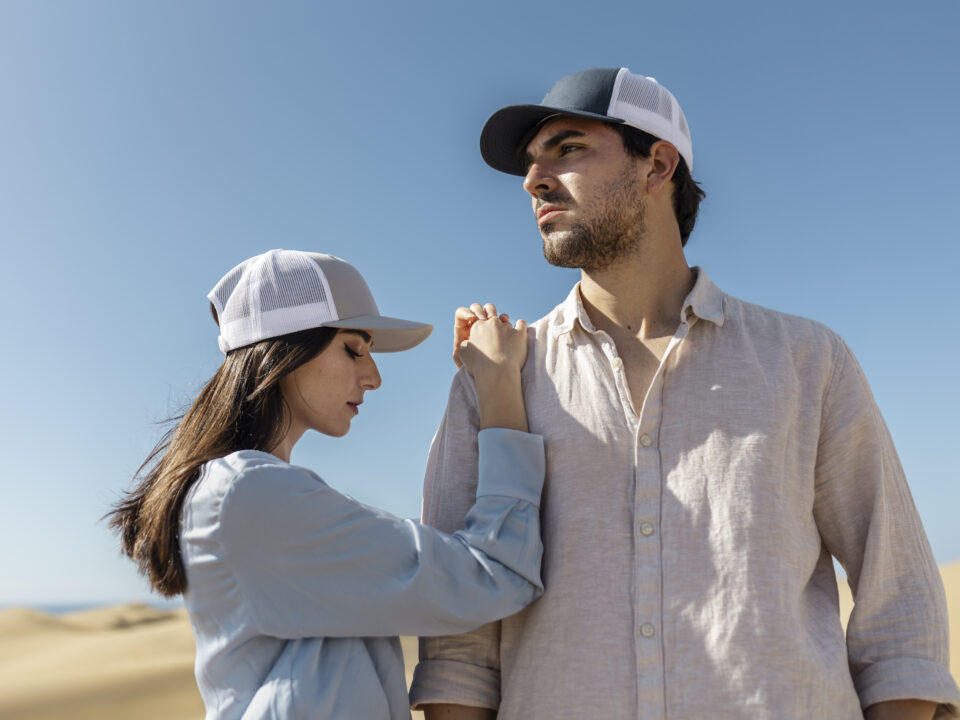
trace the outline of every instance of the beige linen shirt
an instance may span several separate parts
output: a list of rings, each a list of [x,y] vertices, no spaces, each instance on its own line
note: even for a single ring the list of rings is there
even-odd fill
[[[544,596],[519,614],[462,636],[423,639],[411,694],[412,706],[443,702],[499,709],[499,720],[666,719],[730,718],[854,720],[868,704],[901,697],[941,702],[938,717],[953,716],[960,694],[949,672],[945,591],[887,430],[856,360],[838,335],[818,323],[765,309],[725,295],[700,270],[673,337],[639,409],[633,406],[622,362],[608,333],[596,330],[582,306],[578,285],[561,305],[533,326],[523,382],[531,432],[544,436],[547,462],[542,508]],[[431,447],[425,482],[424,521],[451,533],[461,527],[476,489],[478,413],[475,386],[466,372],[454,379],[446,414]],[[856,601],[845,642],[839,615],[833,556],[844,566]]]

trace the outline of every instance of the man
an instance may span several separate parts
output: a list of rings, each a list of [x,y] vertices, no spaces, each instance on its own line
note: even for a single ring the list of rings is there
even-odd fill
[[[410,697],[429,719],[572,720],[746,718],[839,720],[955,716],[960,694],[948,671],[947,620],[943,587],[893,446],[859,367],[841,338],[817,323],[745,303],[720,291],[702,270],[688,267],[683,252],[702,194],[690,175],[694,160],[687,122],[673,95],[653,80],[619,69],[586,70],[560,79],[541,104],[502,108],[489,119],[480,138],[483,157],[493,168],[524,177],[549,263],[581,269],[581,280],[564,302],[534,326],[523,382],[531,432],[545,436],[547,477],[542,503],[545,595],[522,613],[464,636],[424,639]],[[424,521],[449,531],[460,528],[476,487],[476,394],[468,373],[454,379],[447,411],[432,446],[425,484]],[[845,641],[839,617],[833,556],[845,567],[856,601]]]

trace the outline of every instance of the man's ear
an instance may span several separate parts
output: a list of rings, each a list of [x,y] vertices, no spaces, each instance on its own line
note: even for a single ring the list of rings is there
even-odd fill
[[[647,192],[652,195],[659,193],[667,184],[671,180],[679,162],[679,153],[673,145],[664,141],[658,141],[651,146],[648,171],[646,176]]]

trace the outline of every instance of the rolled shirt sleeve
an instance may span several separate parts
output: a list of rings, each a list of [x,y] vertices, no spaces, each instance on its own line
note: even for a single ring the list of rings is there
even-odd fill
[[[500,622],[496,621],[461,635],[440,637],[420,637],[420,661],[416,668],[410,692],[411,706],[416,709],[428,704],[447,703],[494,709],[500,706]],[[467,373],[459,372],[453,382],[445,415],[431,445],[425,474],[423,520],[426,524],[451,532],[463,525],[470,498],[478,484],[477,470],[477,433],[479,422],[475,389]]]
[[[379,636],[406,634],[425,635],[466,631],[488,621],[516,612],[543,592],[539,570],[542,552],[538,507],[544,472],[542,437],[505,429],[491,429],[480,432],[480,480],[474,505],[468,510],[464,529],[451,535],[364,505],[332,489],[311,471],[293,466],[260,465],[240,472],[224,497],[221,512],[223,545],[240,591],[259,632],[281,638]]]
[[[960,699],[949,671],[948,619],[944,587],[890,436],[859,365],[846,345],[838,339],[834,374],[824,397],[820,446],[817,455],[814,515],[826,546],[845,569],[855,602],[846,632],[851,673],[863,708],[887,700],[915,698],[940,703],[937,717],[955,717]]]

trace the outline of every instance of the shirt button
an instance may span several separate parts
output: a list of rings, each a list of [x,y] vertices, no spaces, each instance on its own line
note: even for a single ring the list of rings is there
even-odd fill
[[[640,633],[643,637],[647,638],[651,638],[655,636],[655,629],[653,625],[649,623],[644,623],[640,628]]]
[[[619,370],[623,368],[623,362],[621,358],[619,357],[615,357],[612,362],[613,366],[615,369]]]
[[[643,536],[648,536],[652,535],[654,531],[654,527],[651,523],[647,522],[643,522],[640,526],[640,531]]]
[[[652,440],[648,434],[642,434],[639,439],[641,445],[645,447],[651,446]]]

